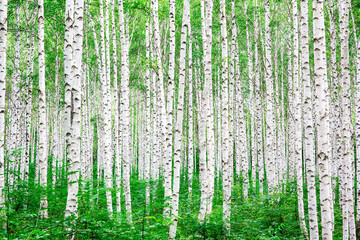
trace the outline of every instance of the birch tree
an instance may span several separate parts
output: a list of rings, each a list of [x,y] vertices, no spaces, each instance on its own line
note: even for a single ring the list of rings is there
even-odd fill
[[[103,33],[105,30],[105,39],[102,34],[101,44],[102,58],[102,68],[105,74],[105,78],[103,80],[101,88],[102,92],[103,121],[104,126],[103,145],[104,178],[106,189],[107,208],[111,218],[113,212],[112,203],[112,195],[110,190],[113,185],[112,175],[113,157],[111,145],[111,129],[111,104],[110,81],[110,35],[109,33],[110,29],[109,22],[110,0],[106,0],[104,6],[101,0],[100,1],[100,21],[101,28],[104,28]],[[106,17],[103,19],[104,12]]]
[[[354,214],[353,185],[354,183],[352,169],[354,169],[353,141],[352,137],[353,133],[352,124],[349,124],[352,122],[351,101],[350,75],[349,62],[349,17],[350,1],[346,0],[344,1],[340,1],[339,9],[340,29],[341,57],[341,88],[342,90],[340,94],[341,102],[340,106],[342,115],[341,116],[342,141],[343,153],[342,159],[343,191],[343,199],[344,203],[342,207],[343,217],[343,239],[356,239],[356,234]]]
[[[168,78],[167,105],[167,110],[166,135],[166,146],[164,150],[165,151],[164,166],[164,181],[165,193],[164,197],[166,202],[165,201],[164,215],[168,216],[170,212],[169,204],[171,199],[172,191],[171,187],[172,159],[172,134],[173,130],[172,126],[173,120],[173,101],[174,89],[175,67],[175,15],[176,11],[175,6],[175,0],[169,0],[169,17],[170,25],[169,48],[169,68],[168,72],[169,76]]]
[[[114,82],[114,125],[115,157],[115,175],[116,179],[115,180],[117,192],[116,190],[116,206],[117,213],[121,213],[121,189],[120,191],[121,185],[121,157],[120,153],[119,134],[120,133],[119,128],[119,103],[118,80],[118,73],[117,68],[118,70],[117,53],[117,37],[116,33],[115,14],[115,8],[116,0],[112,0],[112,36],[113,50],[113,54],[114,76],[113,74]]]
[[[199,131],[200,165],[201,198],[200,205],[199,220],[204,220],[206,215],[212,213],[212,202],[214,190],[214,167],[215,163],[214,154],[214,124],[213,109],[212,105],[213,101],[212,94],[212,65],[211,56],[212,34],[212,18],[213,4],[212,0],[205,0],[203,5],[205,6],[204,17],[202,23],[202,28],[204,28],[203,42],[204,60],[204,88],[201,94],[201,100],[199,123],[200,131]],[[205,135],[207,132],[207,138]]]
[[[232,147],[230,139],[229,116],[229,95],[228,84],[229,86],[228,77],[229,72],[228,57],[227,31],[226,16],[226,4],[225,0],[220,0],[220,15],[221,33],[222,53],[221,57],[222,67],[221,81],[222,89],[222,105],[222,128],[221,126],[222,134],[222,139],[221,143],[223,156],[222,155],[223,165],[223,218],[226,223],[227,228],[231,228],[228,222],[230,219],[230,215],[231,207],[230,209],[231,199],[232,177],[231,172],[232,162],[230,150],[233,146]]]
[[[298,38],[299,34],[298,19],[298,11],[297,0],[292,0],[293,14],[293,74],[294,96],[294,117],[295,121],[294,123],[295,137],[294,141],[295,145],[294,148],[295,152],[296,174],[297,185],[298,205],[300,227],[305,237],[307,237],[307,230],[305,220],[304,206],[303,195],[303,185],[302,187],[303,180],[302,157],[302,123],[301,119],[302,111],[302,89],[301,91],[302,84],[299,77],[299,42]],[[301,34],[303,34],[302,29],[301,30]],[[303,11],[300,13],[303,14]]]
[[[46,112],[46,101],[45,78],[45,62],[44,39],[44,4],[43,0],[39,0],[38,20],[39,26],[39,34],[38,32],[39,42],[38,50],[39,56],[39,130],[40,128],[39,137],[39,148],[38,155],[39,153],[40,175],[40,185],[46,189],[47,183],[47,171],[48,163],[47,165],[48,151],[47,125]],[[40,216],[44,218],[48,218],[48,206],[47,197],[44,193],[41,197],[40,206]]]
[[[275,187],[275,155],[276,151],[275,138],[275,132],[276,124],[275,126],[274,101],[273,85],[272,70],[272,62],[271,51],[272,43],[271,45],[270,24],[270,0],[265,0],[265,54],[266,62],[265,60],[266,80],[266,145],[265,143],[266,171],[269,190],[269,194],[273,192]]]
[[[314,129],[312,111],[312,94],[310,74],[309,57],[308,13],[308,1],[302,0],[301,3],[300,34],[301,58],[302,67],[301,71],[303,90],[303,108],[304,140],[303,147],[304,157],[306,164],[306,172],[308,188],[308,205],[309,217],[310,239],[319,239],[317,212],[315,180],[315,157],[314,134]]]
[[[190,194],[192,191],[192,186],[194,167],[194,160],[196,156],[195,154],[196,152],[194,148],[195,148],[195,144],[194,117],[193,96],[194,96],[193,87],[193,71],[192,48],[192,40],[191,23],[191,19],[189,19],[188,28],[189,41],[188,58],[188,84],[189,88],[188,93],[189,98],[188,99],[188,109],[189,127],[188,132],[189,130],[189,139],[188,168],[188,182],[189,186],[188,190]]]
[[[129,81],[129,68],[128,55],[129,47],[126,40],[127,36],[125,30],[125,19],[123,5],[123,0],[119,0],[119,4],[118,8],[119,14],[120,38],[121,46],[121,109],[122,115],[120,120],[122,129],[123,155],[123,178],[124,184],[125,204],[127,215],[127,220],[130,225],[132,222],[132,208],[131,203],[130,180],[130,170],[131,156],[129,147],[130,143],[130,98],[129,94],[130,90]]]
[[[329,88],[327,78],[326,55],[325,29],[324,16],[324,8],[322,0],[313,1],[313,22],[314,44],[314,65],[315,101],[316,112],[317,146],[317,155],[319,163],[320,190],[320,196],[322,235],[323,239],[332,239],[332,207],[331,170],[331,165],[330,161],[331,149],[329,109],[330,104],[329,99]]]
[[[78,208],[79,175],[81,162],[80,155],[81,127],[81,90],[82,68],[83,38],[83,18],[84,2],[82,0],[75,2],[75,5],[69,5],[69,7],[74,7],[74,17],[73,28],[69,28],[72,32],[73,40],[73,50],[71,60],[71,67],[73,71],[70,76],[71,81],[69,86],[71,90],[70,99],[64,99],[69,102],[70,108],[71,109],[69,121],[70,127],[70,136],[67,157],[69,165],[68,166],[68,193],[65,213],[65,217],[69,217],[72,215],[78,216],[77,210]],[[68,14],[71,14],[71,10],[68,8]]]
[[[185,0],[183,7],[183,15],[181,35],[180,58],[179,84],[178,97],[177,112],[175,132],[174,141],[174,165],[173,186],[172,209],[172,220],[173,222],[170,226],[169,239],[174,239],[176,235],[176,231],[178,219],[179,203],[179,198],[181,161],[182,155],[181,151],[183,144],[182,140],[183,136],[184,102],[185,83],[186,65],[186,53],[187,39],[188,25],[190,22],[190,5],[189,0]]]
[[[3,0],[0,4],[0,208],[2,209],[4,208],[3,204],[5,203],[5,196],[4,192],[5,184],[5,152],[4,148],[5,138],[5,105],[6,101],[5,97],[6,87],[6,66],[7,58],[6,54],[7,46],[7,23],[8,17],[7,0]],[[1,210],[1,215],[3,214]]]

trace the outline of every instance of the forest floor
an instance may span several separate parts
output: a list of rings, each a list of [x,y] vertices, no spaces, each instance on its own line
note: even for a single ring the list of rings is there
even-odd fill
[[[67,191],[66,181],[63,179],[58,182],[55,187],[50,186],[46,189],[41,189],[34,184],[24,185],[19,184],[14,191],[9,191],[6,212],[7,218],[0,219],[0,226],[7,226],[0,229],[0,239],[66,239],[70,236],[69,228],[78,239],[167,239],[170,222],[171,221],[163,216],[163,188],[161,182],[154,182],[151,194],[151,204],[147,208],[145,202],[145,181],[132,178],[131,184],[133,215],[133,221],[132,225],[127,224],[125,211],[124,207],[119,215],[115,213],[113,218],[109,218],[106,206],[105,188],[102,183],[90,191],[87,183],[79,195],[79,215],[76,220],[68,219],[64,220],[64,213]],[[232,200],[231,229],[227,230],[224,226],[222,219],[222,190],[217,186],[215,190],[213,212],[204,222],[200,223],[197,218],[198,217],[200,197],[199,183],[194,181],[192,194],[188,193],[186,184],[182,185],[180,196],[180,207],[177,239],[247,239],[251,240],[262,239],[302,239],[298,221],[296,184],[288,184],[282,193],[270,196],[253,193],[246,200],[242,195],[242,188],[236,185],[233,187]],[[47,192],[49,204],[49,219],[41,219],[38,214],[39,210],[40,193]],[[335,209],[335,224],[334,239],[341,239],[341,215],[338,205]],[[112,199],[116,199],[114,191]],[[305,212],[308,207],[305,203]],[[93,181],[93,186],[98,185]],[[126,205],[123,201],[122,206]]]

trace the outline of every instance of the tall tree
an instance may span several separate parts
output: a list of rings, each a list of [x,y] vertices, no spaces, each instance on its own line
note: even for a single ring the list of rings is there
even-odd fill
[[[271,41],[270,24],[271,19],[270,12],[270,0],[265,0],[265,54],[266,86],[266,123],[265,121],[266,129],[266,145],[265,143],[266,170],[267,182],[270,194],[274,191],[276,181],[275,180],[275,155],[276,151],[275,138],[275,130],[276,126],[275,124],[274,103],[273,105],[274,99],[272,69],[273,68],[272,61],[271,51],[272,45]]]
[[[339,8],[340,30],[341,54],[341,88],[342,90],[340,94],[341,102],[341,118],[342,140],[343,153],[342,160],[342,164],[343,186],[342,191],[344,203],[342,207],[343,215],[343,239],[356,239],[356,234],[354,214],[353,185],[354,183],[352,169],[354,169],[354,164],[353,141],[352,137],[353,133],[352,121],[351,100],[350,66],[349,61],[349,18],[350,0],[339,1],[340,5]]]
[[[228,87],[229,83],[228,78],[229,71],[228,56],[227,32],[226,15],[226,4],[225,0],[220,0],[220,15],[221,33],[222,53],[221,57],[222,67],[221,65],[222,70],[221,79],[222,101],[221,106],[222,104],[222,124],[221,128],[222,134],[222,139],[221,143],[223,156],[222,155],[223,165],[223,218],[226,223],[227,228],[230,228],[229,222],[230,218],[231,195],[232,183],[231,169],[232,165],[230,149],[234,149],[230,144],[230,133],[231,129],[229,127],[229,91]]]
[[[314,55],[314,65],[315,101],[316,112],[317,146],[317,155],[319,163],[320,191],[322,234],[323,239],[332,239],[332,205],[331,172],[331,164],[330,159],[331,149],[329,109],[330,104],[329,97],[329,88],[327,78],[326,55],[324,8],[323,0],[313,1],[313,11]]]
[[[106,0],[103,6],[103,0],[100,0],[100,16],[103,16],[105,13],[105,18],[101,17],[100,22],[101,27],[105,29],[105,34],[104,39],[101,39],[102,57],[102,67],[105,74],[105,78],[103,79],[101,88],[102,92],[103,121],[104,126],[103,145],[104,178],[106,189],[107,208],[111,217],[113,212],[112,201],[112,195],[111,190],[113,186],[112,172],[113,162],[113,153],[111,145],[112,141],[112,134],[107,134],[111,132],[111,122],[112,114],[111,109],[110,74],[110,29],[109,20],[110,4],[110,0]],[[103,56],[105,52],[105,57]]]
[[[213,112],[212,79],[212,69],[211,52],[212,42],[212,22],[213,4],[212,0],[204,0],[201,5],[205,7],[202,11],[204,11],[202,22],[202,27],[205,34],[202,36],[203,40],[203,49],[204,55],[203,59],[204,63],[204,79],[203,90],[201,94],[201,101],[199,119],[199,144],[200,154],[199,165],[201,188],[201,196],[200,205],[199,220],[204,220],[206,215],[212,213],[212,202],[214,191],[214,168],[215,162],[214,155],[214,119]]]
[[[72,2],[69,6],[74,8],[74,21],[71,25],[70,31],[72,31],[73,40],[69,40],[73,42],[73,50],[70,63],[72,71],[70,75],[70,88],[71,92],[69,98],[65,100],[67,105],[70,105],[70,114],[69,118],[70,130],[70,137],[67,151],[68,167],[68,192],[65,217],[69,217],[74,214],[77,218],[79,183],[79,176],[81,160],[80,158],[81,124],[81,94],[82,66],[83,42],[83,19],[84,1],[80,0],[75,2],[74,6]],[[70,14],[72,10],[68,9],[68,14]]]
[[[114,148],[115,154],[115,178],[116,176],[115,182],[117,191],[116,192],[116,206],[117,213],[121,213],[121,189],[120,191],[121,185],[121,159],[119,139],[120,134],[119,123],[119,99],[118,82],[118,78],[117,45],[117,36],[116,31],[115,12],[115,8],[116,0],[112,0],[112,32],[113,54],[113,69],[114,87],[113,85],[114,91],[114,132],[115,150]]]
[[[185,0],[183,7],[183,15],[181,35],[180,58],[179,81],[178,99],[177,110],[177,114],[174,141],[174,164],[173,187],[172,210],[172,220],[173,222],[170,226],[169,239],[175,239],[178,219],[179,206],[180,182],[181,159],[184,155],[181,150],[183,145],[183,134],[184,104],[185,81],[186,69],[186,54],[187,38],[188,26],[190,22],[190,5],[189,0]]]
[[[314,129],[312,111],[313,113],[312,100],[312,92],[310,74],[309,51],[309,37],[308,30],[309,26],[308,21],[308,0],[301,0],[301,9],[300,32],[301,60],[302,66],[301,77],[302,75],[303,95],[303,108],[304,140],[303,147],[304,157],[306,164],[306,171],[308,190],[308,205],[309,217],[310,239],[319,239],[316,196],[315,179],[315,157],[314,134]]]
[[[123,5],[123,0],[119,0],[118,10],[119,12],[120,39],[121,45],[121,110],[122,114],[121,119],[123,150],[123,176],[124,184],[125,204],[127,215],[127,219],[130,225],[132,222],[132,208],[131,203],[130,180],[130,172],[131,156],[129,147],[130,143],[130,98],[129,69],[128,54],[129,48],[127,40],[127,35],[125,31],[125,19]]]
[[[5,198],[4,192],[5,184],[5,152],[4,148],[5,136],[5,105],[6,101],[5,97],[6,87],[6,66],[7,58],[6,54],[7,48],[7,27],[8,17],[7,0],[2,0],[0,3],[0,207],[1,215],[3,214],[2,209],[4,208]]]
[[[294,97],[294,120],[295,118],[294,126],[294,130],[295,134],[294,141],[295,144],[294,149],[295,154],[294,154],[296,166],[297,193],[298,197],[298,209],[299,215],[300,227],[304,236],[308,236],[305,220],[304,206],[303,193],[303,180],[302,157],[302,121],[301,117],[302,113],[302,105],[301,98],[302,96],[301,91],[302,84],[299,77],[299,42],[298,11],[297,0],[292,0],[293,14],[293,75]]]
[[[38,155],[39,153],[40,175],[40,185],[46,189],[47,184],[48,150],[48,139],[46,109],[46,100],[45,77],[45,62],[44,39],[44,4],[43,0],[39,0],[38,7],[39,5],[38,14],[38,19],[39,29],[38,36],[39,40],[38,42],[39,64],[39,131],[39,148]],[[41,196],[40,207],[40,216],[47,218],[48,216],[48,205],[46,193]]]
[[[175,24],[175,17],[176,11],[175,4],[175,0],[169,0],[169,17],[170,25],[169,48],[169,63],[168,78],[167,105],[167,109],[166,138],[166,142],[164,164],[164,180],[165,194],[164,196],[166,201],[164,211],[165,216],[168,216],[170,212],[169,203],[172,196],[171,180],[172,168],[172,149],[173,135],[172,137],[173,129],[172,125],[173,121],[173,103],[175,71]]]

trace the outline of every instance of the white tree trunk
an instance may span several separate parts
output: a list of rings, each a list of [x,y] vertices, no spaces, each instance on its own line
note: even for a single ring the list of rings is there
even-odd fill
[[[73,27],[72,25],[74,21],[74,1],[70,0],[66,0],[65,26],[64,50],[64,64],[65,86],[65,129],[66,147],[67,151],[69,151],[71,135],[71,125],[70,121],[71,111],[71,96],[72,74],[73,70],[71,65],[73,57]]]
[[[124,185],[125,203],[127,215],[127,220],[130,225],[132,222],[132,208],[131,203],[130,180],[130,173],[131,155],[129,146],[131,141],[130,140],[130,99],[129,92],[130,94],[129,75],[129,68],[128,55],[129,47],[126,38],[124,16],[123,4],[123,0],[119,0],[119,22],[120,30],[121,52],[121,109],[122,113],[121,120],[122,133],[123,151],[123,175]]]
[[[255,132],[256,150],[255,154],[256,168],[255,174],[258,173],[259,179],[259,190],[261,194],[263,193],[264,177],[264,170],[263,165],[264,161],[263,156],[263,140],[262,131],[263,113],[262,100],[261,100],[263,92],[261,82],[262,82],[260,74],[259,53],[258,54],[259,48],[259,41],[260,37],[259,34],[258,17],[255,13],[254,27],[255,35],[255,42],[254,65],[255,69],[254,80],[254,87],[255,109],[256,107],[255,116],[255,127],[254,125]]]
[[[342,112],[341,120],[342,140],[343,154],[342,158],[343,162],[342,164],[343,170],[342,172],[343,176],[343,197],[344,201],[343,212],[343,239],[356,239],[356,235],[354,213],[353,186],[354,182],[352,172],[354,168],[353,141],[352,137],[353,133],[352,122],[351,99],[349,53],[349,17],[350,1],[348,0],[340,1],[339,11],[340,27],[341,57],[341,88],[342,90],[340,94],[341,102],[341,114]]]
[[[7,48],[7,22],[8,18],[7,11],[7,0],[2,0],[0,3],[0,211],[0,215],[3,216],[2,208],[4,210],[5,196],[3,193],[3,189],[5,188],[5,177],[4,173],[5,167],[5,153],[4,149],[5,133],[5,107],[6,99],[5,101],[6,85],[6,62],[7,58],[6,54]]]
[[[110,53],[109,14],[109,10],[110,4],[109,0],[105,0],[105,5],[103,5],[101,0],[100,3],[100,23],[103,33],[105,30],[105,38],[101,39],[102,57],[102,66],[105,76],[102,83],[102,102],[104,131],[103,138],[103,151],[104,173],[104,178],[106,189],[106,193],[107,207],[110,217],[112,217],[113,210],[112,207],[112,197],[110,189],[113,187],[112,180],[112,167],[113,157],[111,143],[112,143],[111,136],[112,138],[111,129],[111,115],[112,117],[111,106],[110,76]],[[105,19],[102,17],[104,13],[105,11]],[[102,38],[104,37],[102,33]]]
[[[189,97],[188,102],[188,109],[189,113],[188,117],[189,125],[189,130],[188,128],[189,134],[188,165],[188,191],[190,195],[192,192],[192,185],[193,177],[194,165],[195,153],[194,146],[195,142],[194,135],[194,120],[193,99],[194,94],[193,91],[193,77],[192,48],[192,36],[191,25],[191,21],[189,18],[188,29],[189,40],[188,59],[188,69],[189,89],[188,93]]]
[[[222,135],[222,139],[221,143],[223,156],[222,161],[223,159],[223,219],[227,228],[230,229],[230,225],[231,199],[231,191],[232,187],[231,174],[232,161],[230,152],[230,148],[232,149],[230,138],[229,119],[229,101],[228,76],[229,72],[228,65],[228,54],[226,17],[226,13],[225,0],[220,0],[220,15],[222,52],[221,58],[222,66],[222,73],[221,77],[222,91],[222,123],[221,127]]]
[[[274,192],[274,188],[276,187],[275,174],[275,159],[276,147],[275,143],[276,137],[276,132],[274,104],[273,82],[272,73],[272,62],[271,51],[272,43],[271,45],[270,26],[270,0],[265,0],[265,52],[266,86],[266,120],[264,123],[266,126],[266,136],[265,141],[266,141],[264,153],[266,158],[265,165],[266,172],[267,178],[267,182],[270,193]]]
[[[339,165],[341,161],[339,156],[341,156],[340,117],[340,105],[339,107],[340,100],[337,98],[338,94],[339,84],[337,66],[338,64],[336,59],[337,45],[337,36],[336,23],[337,19],[336,8],[336,0],[332,0],[328,9],[329,11],[330,39],[331,37],[331,54],[330,69],[329,73],[330,73],[331,90],[330,94],[331,98],[331,119],[332,145],[332,173],[333,199],[333,203],[335,203],[336,179],[339,175],[338,176]],[[339,185],[342,186],[341,182],[341,178],[339,178]],[[334,226],[334,216],[332,216],[333,220],[332,221]],[[341,187],[340,188],[341,193]]]
[[[181,35],[180,58],[179,81],[178,101],[177,108],[177,115],[175,124],[174,145],[174,149],[173,186],[172,209],[172,223],[170,226],[169,239],[175,239],[178,219],[180,186],[180,175],[182,155],[183,137],[183,128],[184,110],[183,112],[184,104],[185,78],[186,70],[186,49],[188,25],[190,22],[190,5],[189,0],[184,0],[182,26]]]
[[[255,106],[254,83],[253,72],[253,63],[252,46],[252,42],[250,36],[249,28],[249,24],[250,20],[249,20],[246,25],[247,50],[248,66],[249,89],[248,107],[250,123],[248,127],[250,132],[250,143],[251,145],[249,150],[250,154],[249,153],[249,158],[251,161],[251,183],[254,187],[256,183],[256,155],[257,155],[255,131],[255,114],[254,110]],[[245,11],[244,9],[247,19],[248,19],[247,12],[247,6],[245,3]],[[255,31],[254,36],[256,33]]]
[[[200,162],[201,201],[200,204],[199,220],[204,220],[206,215],[212,213],[212,202],[214,191],[214,167],[215,163],[214,158],[214,125],[213,106],[212,83],[212,63],[211,58],[212,36],[212,18],[213,4],[212,0],[205,0],[205,10],[204,17],[202,22],[205,34],[203,35],[204,57],[204,89],[201,95],[201,102],[199,118],[199,126],[200,130],[199,134]]]
[[[69,102],[67,104],[71,106],[70,119],[69,118],[70,128],[70,135],[68,151],[68,161],[69,165],[68,170],[68,193],[65,214],[65,218],[74,215],[77,217],[79,182],[80,163],[81,165],[80,152],[81,130],[81,90],[82,68],[83,38],[83,16],[84,4],[83,0],[78,0],[74,6],[74,17],[73,28],[70,28],[70,31],[73,31],[73,49],[71,67],[73,70],[70,77],[71,80],[70,85],[71,92]]]
[[[33,84],[32,78],[34,67],[33,61],[34,55],[34,37],[29,34],[27,40],[27,72],[26,87],[27,91],[25,113],[25,121],[26,135],[25,156],[25,160],[26,164],[25,169],[25,176],[24,181],[28,181],[29,168],[30,160],[30,150],[32,141],[31,140],[31,130],[32,108],[32,82]]]
[[[8,173],[9,184],[12,188],[16,179],[19,165],[19,157],[22,156],[17,154],[16,150],[20,150],[21,144],[21,123],[22,101],[21,91],[20,87],[21,81],[20,58],[20,39],[21,37],[20,32],[18,29],[15,35],[14,46],[13,74],[13,78],[11,82],[11,93],[10,95],[11,101],[9,101],[8,111],[9,125],[8,138],[6,142],[7,146],[7,152],[10,152],[9,159],[9,175]],[[15,10],[16,20],[16,25],[20,25],[20,5],[18,5]]]
[[[331,147],[329,109],[330,105],[329,92],[329,88],[327,78],[326,53],[324,9],[323,0],[313,1],[313,22],[314,44],[314,73],[315,95],[315,100],[317,135],[317,155],[319,163],[320,193],[322,235],[323,239],[332,239],[332,207],[333,209],[331,182]]]
[[[113,77],[114,81],[114,137],[115,147],[114,151],[115,157],[115,173],[116,195],[116,209],[118,214],[122,213],[121,212],[121,157],[120,153],[119,134],[119,102],[118,81],[118,77],[117,46],[116,26],[115,17],[115,8],[116,0],[113,0],[111,4],[112,4],[111,8],[112,14],[112,32],[113,54],[113,69],[114,73]]]
[[[145,77],[146,79],[146,110],[145,108],[146,114],[146,122],[145,124],[146,130],[145,147],[146,145],[144,164],[145,164],[144,171],[144,178],[146,182],[146,190],[145,197],[146,207],[149,207],[150,201],[150,184],[149,182],[150,178],[151,156],[151,149],[153,144],[151,140],[152,135],[151,132],[151,92],[150,69],[150,26],[149,21],[147,21],[146,26],[146,59],[148,63],[147,64]]]
[[[294,147],[295,153],[294,158],[295,156],[296,172],[297,187],[298,203],[298,208],[300,227],[302,232],[307,239],[308,235],[305,219],[304,211],[303,190],[303,184],[302,153],[302,102],[301,103],[302,95],[302,83],[299,77],[299,42],[298,38],[299,34],[298,19],[298,13],[297,0],[292,1],[293,7],[293,33],[294,37],[293,41],[293,73],[294,95],[294,114],[295,124],[294,122],[295,137],[294,141],[295,145]],[[303,36],[302,29],[301,30],[301,37]],[[300,14],[305,14],[302,10]],[[303,42],[303,39],[300,40]],[[303,43],[300,45],[303,46]]]
[[[356,107],[355,112],[356,124],[355,122],[356,130],[355,128],[356,134],[356,153],[360,153],[360,100],[360,42],[356,35],[354,18],[352,13],[354,30],[354,34],[356,45],[356,85],[357,89],[356,94]],[[357,183],[357,188],[358,190],[356,194],[357,196],[357,212],[356,221],[360,221],[360,185],[358,181]],[[357,168],[357,179],[360,179],[360,158],[359,154],[357,154],[356,164]]]
[[[238,41],[236,22],[236,15],[235,2],[236,1],[232,0],[231,4],[232,8],[232,45],[231,68],[234,73],[233,77],[235,81],[236,86],[235,99],[235,115],[234,113],[236,128],[235,126],[235,131],[236,163],[238,167],[237,173],[240,177],[240,169],[241,167],[241,172],[243,184],[243,193],[245,198],[249,197],[248,196],[249,180],[249,162],[247,149],[246,134],[246,123],[244,110],[245,102],[243,98],[242,89],[242,81],[239,70]]]
[[[170,25],[169,48],[169,68],[168,72],[169,76],[168,80],[167,103],[167,115],[166,134],[167,134],[165,146],[164,171],[164,196],[165,200],[164,215],[169,217],[170,213],[170,205],[172,194],[171,184],[172,166],[172,134],[173,128],[172,124],[173,120],[173,103],[175,71],[175,17],[175,0],[169,0],[169,17]]]
[[[47,174],[48,146],[47,120],[46,115],[46,101],[45,78],[45,62],[44,39],[44,4],[43,0],[39,0],[38,16],[39,30],[38,34],[39,42],[38,40],[39,68],[39,144],[39,149],[38,153],[39,157],[40,173],[40,185],[46,189],[47,183]],[[42,195],[40,203],[40,216],[44,218],[48,218],[48,204],[46,195]]]
[[[302,74],[303,92],[303,107],[304,129],[304,149],[303,149],[306,166],[306,171],[308,190],[308,205],[309,217],[310,239],[319,239],[316,196],[315,177],[315,157],[314,134],[314,126],[312,112],[313,112],[312,101],[312,92],[310,75],[309,56],[308,16],[308,1],[302,0],[301,3],[301,22],[300,31],[301,39],[300,43],[301,47]]]

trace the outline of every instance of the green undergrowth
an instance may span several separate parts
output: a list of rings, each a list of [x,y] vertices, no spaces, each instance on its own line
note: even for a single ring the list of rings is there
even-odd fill
[[[66,176],[60,174],[56,184],[52,185],[52,177],[48,179],[49,184],[47,188],[41,188],[31,177],[28,182],[17,181],[13,189],[6,189],[6,209],[0,215],[0,239],[68,239],[71,235],[78,239],[167,239],[169,227],[171,220],[163,215],[164,206],[163,201],[164,194],[163,179],[149,182],[150,188],[151,202],[148,207],[145,203],[145,196],[146,182],[135,177],[135,171],[131,179],[132,215],[133,221],[130,226],[126,220],[125,202],[122,189],[109,189],[112,191],[114,213],[112,218],[109,217],[106,205],[105,187],[103,181],[99,181],[95,178],[92,182],[80,182],[81,188],[79,195],[79,205],[78,218],[64,219],[67,193]],[[296,187],[295,183],[290,183],[275,195],[271,195],[249,192],[248,198],[244,199],[241,181],[235,181],[232,195],[231,222],[231,228],[227,230],[222,219],[222,196],[221,181],[216,183],[212,214],[200,223],[198,219],[200,200],[200,185],[196,174],[190,194],[188,190],[188,179],[183,177],[181,181],[179,218],[177,234],[177,239],[247,239],[251,240],[262,239],[302,239],[298,219]],[[49,218],[42,220],[39,216],[40,195],[45,193],[48,197],[49,210]],[[334,239],[341,239],[341,213],[337,204],[335,210],[335,226]],[[116,191],[121,191],[121,213],[116,213]],[[306,197],[305,193],[305,210],[307,210]],[[30,174],[34,167],[30,167]]]

